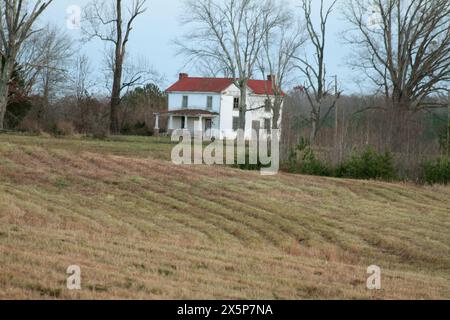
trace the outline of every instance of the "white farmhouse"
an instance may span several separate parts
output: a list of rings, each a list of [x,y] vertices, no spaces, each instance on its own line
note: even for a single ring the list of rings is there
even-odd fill
[[[178,129],[183,129],[191,131],[202,131],[205,137],[223,139],[235,139],[239,121],[239,103],[240,91],[231,78],[213,78],[191,77],[187,74],[181,73],[178,81],[167,89],[168,97],[168,111],[163,114],[168,116],[168,132]],[[272,75],[266,80],[249,80],[248,86],[247,109],[251,110],[246,113],[246,139],[251,139],[251,129],[259,130],[264,129],[270,130],[272,126],[272,111],[269,103],[269,99],[273,101],[274,97],[272,87]],[[156,118],[156,130],[159,131],[159,113]]]

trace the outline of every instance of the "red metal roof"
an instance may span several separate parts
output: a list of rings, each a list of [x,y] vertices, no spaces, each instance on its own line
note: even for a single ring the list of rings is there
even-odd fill
[[[223,78],[206,78],[188,77],[184,77],[178,81],[166,90],[168,92],[210,92],[219,93],[223,91],[233,83],[233,79]]]
[[[274,95],[273,89],[272,86],[272,82],[267,80],[248,80],[248,85],[252,90],[255,94],[266,95],[266,94],[273,95]]]
[[[234,80],[230,78],[211,78],[189,77],[186,75],[182,75],[178,81],[166,90],[166,92],[207,92],[220,93],[230,86]],[[272,84],[270,80],[249,80],[248,83],[249,88],[256,94],[260,94],[261,95],[266,94],[273,95]]]

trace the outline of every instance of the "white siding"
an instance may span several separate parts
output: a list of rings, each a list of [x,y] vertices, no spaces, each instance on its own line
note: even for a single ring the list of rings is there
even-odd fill
[[[234,98],[240,95],[239,89],[234,84],[223,93],[221,100],[220,124],[221,138],[229,138],[233,139],[236,138],[236,133],[232,131],[233,127],[233,117],[239,117],[239,110],[234,110],[233,106]],[[272,112],[266,112],[264,108],[247,112],[246,115],[246,132],[245,137],[250,140],[251,136],[251,133],[253,121],[260,121],[260,129],[264,128],[264,119],[272,119]],[[267,95],[255,95],[250,92],[247,99],[248,109],[255,109],[264,105],[267,98]]]
[[[220,94],[214,93],[191,93],[185,92],[187,93],[169,93],[168,100],[169,111],[180,110],[183,106],[182,107],[183,96],[188,96],[188,109],[199,109],[211,111],[219,113],[220,111]],[[212,111],[207,109],[207,97],[209,96],[213,97]]]

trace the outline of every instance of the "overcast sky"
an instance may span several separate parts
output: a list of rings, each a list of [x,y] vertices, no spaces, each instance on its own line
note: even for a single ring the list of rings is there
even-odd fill
[[[193,75],[192,70],[183,70],[184,61],[182,57],[175,56],[176,48],[171,44],[172,40],[183,34],[183,26],[178,22],[183,10],[182,0],[148,0],[148,8],[145,14],[139,17],[134,28],[129,45],[128,51],[133,57],[138,56],[145,57],[154,67],[160,73],[165,76],[166,81],[162,85],[167,86],[176,81],[179,72],[185,71]],[[344,46],[340,37],[345,28],[342,19],[339,8],[338,7],[329,22],[327,72],[330,78],[335,74],[339,75],[341,88],[347,93],[358,91],[357,87],[352,84],[354,76],[349,67],[344,64],[350,49]],[[66,26],[66,22],[69,16],[67,10],[70,6],[77,5],[83,8],[90,0],[55,0],[41,19],[40,23],[50,22],[63,28],[75,38],[79,38],[80,32],[76,30],[69,30]],[[99,41],[95,41],[84,46],[83,50],[90,58],[94,66],[100,66],[102,62],[102,57],[104,50],[104,44]],[[289,0],[292,4],[293,9],[298,10],[299,0]],[[299,79],[299,84],[303,82]],[[317,3],[320,1],[312,1]]]

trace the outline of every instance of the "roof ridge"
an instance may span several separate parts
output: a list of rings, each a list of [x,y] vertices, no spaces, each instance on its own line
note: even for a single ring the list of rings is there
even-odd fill
[[[222,77],[194,77],[188,76],[190,77],[187,77],[177,81],[177,82],[190,79],[209,79],[226,80],[234,80],[234,78]],[[258,81],[265,82],[269,82],[272,80],[262,79],[250,79],[247,81]],[[237,78],[236,79],[237,81]]]
[[[168,92],[211,92],[218,93],[222,92],[232,85],[236,79],[232,78],[194,77],[185,77],[180,79],[171,86],[165,90]],[[249,79],[248,84],[249,88],[256,94],[273,94],[272,85],[267,85],[271,83],[271,80],[263,80]]]

